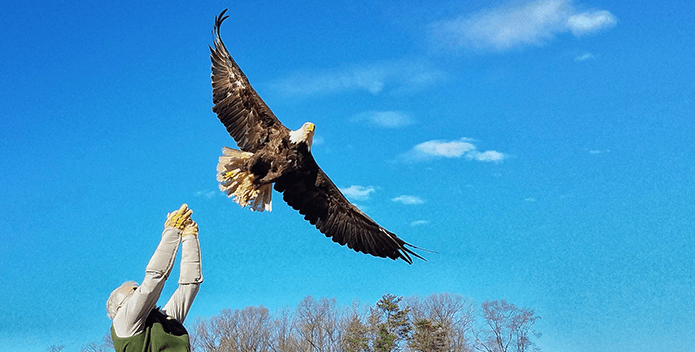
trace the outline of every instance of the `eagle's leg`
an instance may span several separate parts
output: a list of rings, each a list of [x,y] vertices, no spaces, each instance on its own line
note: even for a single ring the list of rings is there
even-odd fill
[[[264,175],[262,178],[257,181],[260,184],[271,184],[275,182],[275,181],[282,176],[282,172],[278,171],[270,171]]]
[[[268,183],[260,183],[253,172],[247,171],[249,160],[253,158],[254,154],[225,147],[217,165],[217,179],[219,183],[220,190],[226,193],[228,197],[234,197],[234,201],[243,207],[249,206],[253,211],[272,211],[272,184]]]

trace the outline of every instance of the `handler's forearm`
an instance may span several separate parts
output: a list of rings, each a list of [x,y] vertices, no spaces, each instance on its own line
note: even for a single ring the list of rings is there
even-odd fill
[[[169,227],[163,231],[162,238],[154,254],[150,260],[146,268],[146,275],[166,279],[170,273],[174,263],[180,240],[180,230]]]
[[[182,253],[180,271],[179,284],[198,284],[203,282],[203,278],[201,262],[200,246],[197,235],[191,235],[187,236],[184,236],[182,240]]]
[[[179,286],[163,309],[168,316],[183,323],[189,311],[203,279],[201,264],[200,246],[197,235],[190,235],[182,237],[182,252],[179,282]]]

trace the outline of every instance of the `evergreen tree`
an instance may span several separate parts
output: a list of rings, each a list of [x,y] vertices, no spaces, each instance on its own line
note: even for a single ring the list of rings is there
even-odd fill
[[[381,318],[376,327],[377,332],[374,344],[374,352],[381,352],[400,351],[400,341],[406,341],[410,333],[411,327],[408,318],[410,308],[406,306],[405,309],[401,309],[400,304],[402,297],[389,294],[385,294],[376,305],[376,310]]]

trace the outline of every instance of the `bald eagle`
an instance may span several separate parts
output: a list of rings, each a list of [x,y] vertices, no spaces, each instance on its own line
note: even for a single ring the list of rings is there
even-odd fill
[[[315,125],[307,121],[299,130],[291,131],[281,123],[252,87],[244,73],[230,55],[220,37],[220,26],[227,17],[225,9],[215,20],[214,34],[214,47],[210,47],[212,66],[213,110],[241,150],[224,147],[217,168],[217,179],[221,190],[243,207],[256,211],[271,210],[272,186],[283,195],[283,199],[321,232],[334,241],[356,251],[384,258],[401,259],[412,265],[411,255],[425,260],[407,247],[416,248],[382,227],[351,203],[346,198],[316,163],[311,153]]]

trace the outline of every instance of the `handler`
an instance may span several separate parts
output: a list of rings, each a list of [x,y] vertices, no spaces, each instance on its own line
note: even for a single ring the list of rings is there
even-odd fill
[[[119,352],[166,351],[171,352],[190,351],[190,343],[187,331],[182,325],[203,280],[197,224],[190,218],[192,211],[184,204],[177,210],[168,214],[161,240],[146,268],[145,277],[141,285],[131,281],[124,283],[112,292],[107,302],[107,314],[113,321],[111,332],[115,350]],[[162,309],[156,306],[166,280],[171,272],[180,242],[182,246],[182,252],[180,269],[179,286]]]

